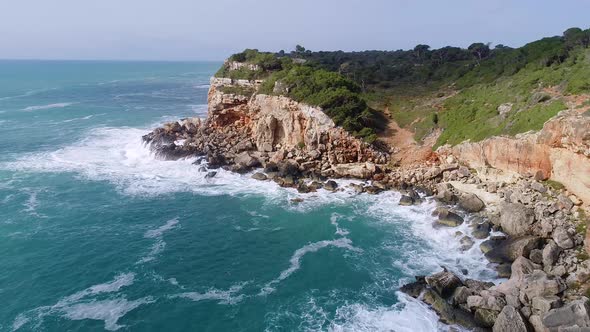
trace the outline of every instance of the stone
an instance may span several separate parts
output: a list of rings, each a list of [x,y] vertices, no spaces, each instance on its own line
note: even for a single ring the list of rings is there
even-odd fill
[[[473,229],[472,234],[473,237],[477,239],[484,239],[488,237],[490,233],[491,229],[491,225],[489,221],[485,221],[481,223],[476,223],[472,224]]]
[[[561,209],[567,210],[568,211],[572,209],[574,205],[574,203],[570,200],[571,199],[563,194],[560,194],[557,199],[558,199],[558,207]]]
[[[499,278],[510,278],[511,276],[511,264],[507,263],[503,263],[496,266],[496,271],[498,275]]]
[[[531,225],[535,222],[534,211],[519,203],[505,203],[501,205],[500,216],[500,225],[506,234],[513,236],[518,236],[525,235],[530,233]]]
[[[424,293],[423,298],[424,302],[430,305],[440,318],[441,322],[448,324],[457,324],[469,329],[474,329],[477,325],[472,315],[467,311],[460,308],[456,308],[447,302],[438,293],[428,288]]]
[[[461,286],[456,288],[451,297],[451,302],[455,305],[465,304],[467,302],[467,298],[472,295],[473,295],[473,290],[469,289],[470,288],[463,286]]]
[[[561,251],[555,242],[551,240],[550,239],[544,248],[543,247],[542,257],[542,261],[544,266],[552,266],[557,260]]]
[[[328,180],[324,185],[324,189],[334,192],[338,188],[338,184],[334,181],[332,180]]]
[[[561,299],[557,296],[540,296],[532,298],[532,309],[534,313],[540,316],[544,315],[552,309],[559,307],[561,304]]]
[[[453,192],[453,187],[451,184],[447,183],[440,183],[436,185],[437,194],[436,194],[435,198],[442,202],[450,204],[452,204],[456,202],[457,198]]]
[[[553,239],[557,245],[558,246],[563,249],[570,249],[574,247],[574,243],[570,236],[565,228],[564,228],[560,226],[554,229],[552,236]]]
[[[263,173],[258,172],[258,173],[253,174],[252,177],[253,179],[263,181],[268,179],[267,175],[266,175]]]
[[[586,328],[590,327],[590,309],[586,299],[573,301],[561,308],[553,309],[543,316],[542,323],[551,331],[565,331],[565,328],[570,327]]]
[[[533,181],[531,184],[531,189],[536,190],[538,192],[543,193],[547,192],[547,188],[540,183],[536,181]]]
[[[493,327],[494,324],[497,319],[499,312],[494,310],[484,309],[480,308],[475,311],[474,317],[476,324],[480,327],[489,328]]]
[[[459,195],[459,199],[458,203],[461,208],[468,212],[472,212],[472,213],[481,211],[485,206],[484,202],[476,195],[472,193],[468,193],[460,196]]]
[[[470,279],[465,279],[464,284],[470,289],[478,292],[484,290],[488,289],[493,286],[494,286],[494,283],[490,282],[486,282],[478,280]]]
[[[406,206],[412,205],[414,204],[414,200],[412,197],[404,195],[402,195],[402,196],[399,200],[399,205]]]
[[[499,263],[512,262],[521,256],[528,257],[531,250],[536,249],[540,246],[541,238],[534,236],[524,236],[517,238],[512,238],[502,242],[491,250],[485,253],[486,258],[492,262]]]
[[[480,249],[484,254],[490,251],[499,245],[506,240],[506,238],[502,236],[494,236],[489,239],[485,241],[483,241],[480,245]]]
[[[463,285],[462,284],[461,280],[454,274],[445,269],[442,271],[434,274],[425,278],[426,283],[437,291],[441,296],[445,298],[451,295],[456,288]]]
[[[455,213],[447,210],[443,210],[445,211],[441,211],[438,215],[438,219],[436,222],[437,224],[451,227],[455,227],[461,225],[464,221],[462,217]]]
[[[421,276],[417,276],[415,282],[410,283],[403,285],[400,289],[402,292],[414,298],[418,298],[422,293],[426,287],[425,277]]]
[[[526,320],[518,310],[512,306],[506,305],[497,317],[493,326],[493,332],[528,332],[529,330],[527,327]]]
[[[540,270],[535,270],[524,277],[520,290],[520,301],[523,303],[530,303],[531,300],[536,297],[549,296],[553,296],[562,292],[566,287],[565,283],[559,278],[550,276],[546,273]]]
[[[540,249],[534,249],[530,251],[529,255],[529,259],[533,262],[537,264],[542,264],[543,262],[543,251]]]
[[[205,178],[212,178],[216,176],[217,172],[215,171],[210,171],[212,172],[208,172],[205,176]]]

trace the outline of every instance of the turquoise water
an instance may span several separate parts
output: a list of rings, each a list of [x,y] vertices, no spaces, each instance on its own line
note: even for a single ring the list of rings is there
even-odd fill
[[[141,135],[165,121],[190,116],[205,116],[208,81],[220,63],[80,62],[0,61],[0,303],[0,331],[161,331],[429,331],[446,329],[428,308],[396,291],[416,275],[430,273],[445,265],[456,271],[466,267],[471,277],[494,278],[477,248],[461,253],[453,229],[433,230],[431,212],[435,205],[431,201],[418,207],[398,207],[399,193],[354,196],[350,191],[299,195],[296,191],[221,171],[217,177],[206,180],[191,160],[173,161],[156,160],[141,142]],[[293,205],[290,199],[301,196],[305,202]],[[466,224],[459,229],[469,232]]]

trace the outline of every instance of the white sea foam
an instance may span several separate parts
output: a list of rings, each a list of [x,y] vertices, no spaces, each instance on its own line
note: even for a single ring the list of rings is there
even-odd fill
[[[145,297],[136,300],[130,301],[124,298],[120,298],[98,301],[94,300],[89,302],[74,304],[64,308],[64,317],[71,320],[80,320],[87,319],[104,321],[104,329],[111,331],[115,331],[125,326],[117,324],[118,320],[131,311],[142,305],[152,303],[155,301],[150,297]]]
[[[349,232],[347,229],[341,228],[340,227],[338,221],[342,216],[336,213],[333,213],[330,219],[331,223],[331,224],[335,226],[336,230],[335,234],[342,236],[345,236],[349,234]]]
[[[22,110],[24,111],[32,111],[49,109],[58,108],[62,108],[70,106],[76,104],[75,102],[64,102],[60,103],[56,103],[44,105],[32,106],[27,107]]]
[[[170,298],[182,298],[189,299],[196,302],[201,301],[218,301],[218,303],[231,305],[236,304],[242,301],[244,297],[244,294],[236,295],[239,291],[240,292],[247,283],[240,283],[230,287],[228,290],[221,290],[213,288],[203,293],[195,292],[186,292],[170,296]]]
[[[104,320],[106,329],[114,330],[119,328],[117,321],[127,313],[141,305],[153,302],[150,297],[129,301],[124,298],[118,298],[113,300],[99,301],[92,298],[100,294],[119,292],[121,288],[132,285],[135,277],[134,273],[118,274],[112,281],[105,283],[95,285],[60,299],[55,305],[39,307],[20,314],[16,317],[12,325],[12,330],[15,331],[26,325],[35,323],[34,329],[38,329],[46,316],[53,315],[59,315],[65,318],[76,320],[83,319],[91,319]]]
[[[288,269],[283,270],[277,278],[267,283],[260,291],[259,295],[267,295],[275,291],[274,286],[287,278],[300,268],[302,258],[305,254],[316,252],[322,249],[330,246],[350,250],[350,251],[361,252],[362,250],[353,246],[351,240],[347,238],[340,238],[333,240],[326,240],[320,241],[306,245],[303,247],[296,250],[290,260],[290,265]]]
[[[94,114],[82,117],[74,118],[61,121],[61,123],[67,123],[75,121],[86,120],[88,120],[96,116],[99,116],[106,115],[106,113],[103,113],[99,114]]]
[[[448,331],[449,327],[440,323],[437,315],[425,304],[398,292],[398,297],[400,301],[395,305],[391,307],[379,307],[373,308],[367,305],[357,304],[348,305],[337,309],[335,317],[328,330],[335,332],[347,332],[384,331],[409,332],[417,332]]]
[[[29,195],[28,199],[23,203],[24,208],[22,211],[27,213],[32,216],[40,218],[45,218],[46,216],[37,212],[38,200],[38,194],[42,191],[40,190],[27,190],[27,194]]]
[[[173,219],[169,220],[165,224],[161,226],[156,229],[146,231],[144,238],[155,239],[156,241],[152,246],[148,254],[140,259],[136,264],[141,264],[149,262],[155,260],[157,255],[164,251],[166,243],[163,239],[164,233],[177,227],[179,222],[177,217]]]

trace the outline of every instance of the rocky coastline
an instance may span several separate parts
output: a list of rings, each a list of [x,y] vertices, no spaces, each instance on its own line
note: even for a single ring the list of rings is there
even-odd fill
[[[505,171],[483,163],[467,164],[452,151],[442,152],[411,167],[399,168],[390,163],[394,151],[369,145],[340,128],[318,108],[296,102],[286,97],[255,94],[260,82],[212,78],[208,99],[208,116],[205,120],[194,118],[168,123],[142,137],[159,158],[174,160],[187,157],[198,157],[195,168],[214,178],[218,167],[240,173],[253,173],[252,178],[263,181],[275,181],[279,186],[296,188],[299,193],[313,192],[322,188],[329,191],[341,190],[332,178],[354,178],[364,180],[364,184],[352,184],[352,189],[358,193],[376,194],[385,190],[396,190],[402,193],[400,201],[391,203],[405,206],[418,204],[426,197],[432,197],[441,203],[435,211],[437,227],[454,227],[468,221],[473,229],[471,236],[457,233],[457,239],[466,251],[474,245],[474,239],[485,240],[479,247],[498,272],[498,277],[508,279],[498,285],[465,278],[446,269],[431,276],[416,276],[416,282],[401,287],[403,292],[430,305],[444,323],[463,326],[471,330],[516,331],[579,331],[590,329],[590,308],[586,299],[590,277],[590,260],[584,247],[587,221],[583,201],[571,192],[537,176]]]

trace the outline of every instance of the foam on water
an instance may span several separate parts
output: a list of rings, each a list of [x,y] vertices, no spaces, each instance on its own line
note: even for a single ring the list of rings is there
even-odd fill
[[[301,267],[301,260],[305,254],[316,252],[324,248],[332,246],[333,247],[341,248],[352,251],[361,252],[362,250],[353,246],[352,245],[352,241],[347,238],[343,237],[335,240],[326,240],[320,241],[306,245],[303,247],[296,250],[289,261],[290,265],[287,269],[283,270],[277,278],[267,283],[260,291],[259,295],[267,295],[275,291],[274,286],[287,278]]]
[[[129,286],[133,284],[135,277],[135,273],[125,273],[118,275],[110,282],[95,285],[61,299],[55,304],[51,306],[42,306],[20,314],[15,319],[12,325],[12,330],[15,331],[28,324],[35,323],[34,328],[39,328],[43,322],[45,317],[51,315],[59,315],[65,318],[76,320],[89,318],[90,319],[104,320],[106,329],[118,329],[117,321],[127,313],[141,305],[153,302],[150,297],[129,301],[122,297],[113,300],[100,301],[92,298],[104,293],[114,293],[119,292],[121,288]]]
[[[77,103],[73,102],[63,102],[61,103],[56,103],[44,105],[32,106],[27,107],[22,110],[25,111],[32,111],[49,109],[58,108],[62,108],[70,106]]]
[[[240,292],[247,283],[239,283],[232,286],[227,290],[221,290],[212,288],[207,291],[203,293],[195,292],[186,292],[174,295],[168,296],[171,298],[183,298],[191,300],[196,302],[209,300],[214,301],[218,301],[219,304],[226,304],[231,305],[236,304],[242,301],[244,297],[244,294],[236,295],[239,291]]]
[[[177,217],[173,219],[169,220],[163,225],[156,229],[146,231],[143,237],[150,239],[155,239],[156,241],[152,246],[148,254],[140,259],[136,264],[141,264],[149,262],[155,260],[157,255],[164,251],[166,243],[163,239],[164,233],[177,227],[179,222]]]
[[[104,326],[106,330],[115,331],[125,326],[117,324],[118,320],[129,312],[142,305],[152,303],[155,301],[150,297],[145,297],[136,300],[130,301],[124,298],[120,298],[98,301],[94,300],[86,303],[78,303],[64,308],[64,317],[71,320],[81,320],[85,319],[100,320],[104,321]]]
[[[449,330],[449,327],[440,323],[438,317],[427,305],[398,291],[399,302],[392,307],[382,307],[370,308],[369,306],[360,304],[352,304],[337,309],[335,318],[329,328],[329,331],[338,332],[392,331],[401,332],[421,332],[444,331]],[[458,330],[455,326],[453,330]]]

